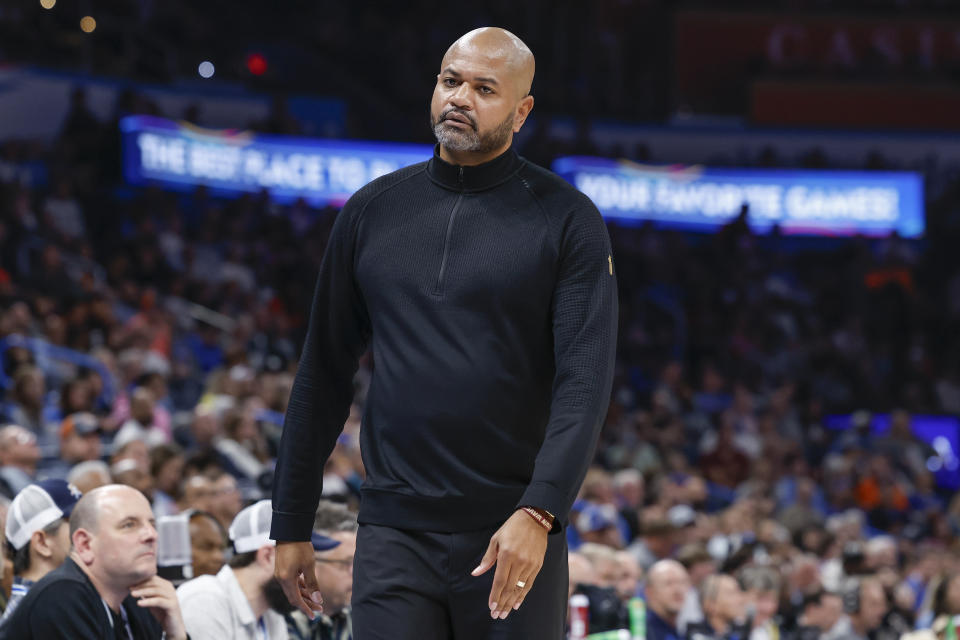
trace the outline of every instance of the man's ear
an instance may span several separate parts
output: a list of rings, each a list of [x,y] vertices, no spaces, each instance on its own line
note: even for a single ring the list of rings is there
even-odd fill
[[[269,546],[264,546],[258,549],[257,554],[257,564],[267,570],[272,577],[274,572],[275,554],[275,547],[271,545]]]
[[[95,558],[95,554],[92,548],[93,536],[87,529],[80,528],[75,531],[71,537],[72,547],[82,561],[87,565],[92,564]]]
[[[519,102],[515,116],[514,123],[513,132],[518,134],[529,114],[532,110],[534,105],[534,100],[533,96],[528,94]]]
[[[52,551],[50,547],[48,534],[41,529],[33,533],[31,537],[30,543],[35,552],[40,556],[46,559],[50,558],[52,555]]]

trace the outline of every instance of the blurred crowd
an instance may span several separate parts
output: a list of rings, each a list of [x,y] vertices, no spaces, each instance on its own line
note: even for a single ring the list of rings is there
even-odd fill
[[[932,232],[923,243],[897,238],[806,241],[751,232],[746,208],[714,235],[685,234],[648,227],[610,227],[619,276],[621,309],[617,381],[598,452],[566,531],[571,549],[571,591],[589,595],[591,630],[626,626],[633,597],[646,597],[651,633],[776,640],[778,636],[884,639],[937,625],[947,635],[960,608],[956,537],[960,522],[960,500],[954,499],[958,452],[920,438],[914,424],[925,414],[960,414],[960,265],[955,257],[956,228],[937,224],[957,211],[956,191],[947,187],[929,206]],[[219,572],[227,539],[223,536],[243,506],[269,496],[275,452],[304,330],[313,281],[336,210],[277,205],[265,194],[218,201],[201,189],[187,195],[124,187],[119,182],[116,118],[152,108],[132,93],[121,96],[113,122],[94,119],[79,92],[53,148],[13,140],[0,145],[0,167],[42,162],[47,182],[25,182],[14,172],[0,172],[0,491],[7,502],[35,481],[63,478],[84,492],[114,481],[143,491],[158,517],[198,511],[211,515],[194,553],[204,573]],[[325,470],[324,497],[354,507],[364,472],[357,442],[368,379],[375,364],[367,355],[357,376],[354,408]],[[543,162],[564,143],[534,138],[521,151]]]

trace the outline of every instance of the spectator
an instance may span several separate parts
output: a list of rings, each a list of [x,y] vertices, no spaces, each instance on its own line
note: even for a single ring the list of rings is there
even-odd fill
[[[883,620],[888,611],[888,602],[883,586],[875,577],[867,577],[860,579],[855,579],[843,595],[843,608],[846,615],[841,621],[838,628],[830,636],[830,640],[865,640],[880,627]]]
[[[224,437],[217,441],[216,449],[239,476],[254,482],[265,470],[264,463],[267,457],[265,440],[258,424],[249,411],[236,409],[229,412],[224,419]]]
[[[327,534],[339,531],[356,531],[357,527],[357,517],[356,513],[343,504],[326,500],[321,500],[315,515],[314,530],[322,533]]]
[[[176,591],[182,608],[187,630],[195,638],[222,638],[258,640],[265,637],[271,640],[286,639],[288,635],[284,615],[293,610],[274,576],[275,542],[269,539],[271,504],[269,500],[263,500],[240,511],[230,526],[229,535],[235,553],[228,563],[214,576],[201,576],[183,583]]]
[[[0,494],[10,499],[34,481],[40,456],[37,439],[33,433],[18,425],[9,425],[0,429]]]
[[[568,598],[582,586],[597,586],[597,578],[592,564],[587,558],[578,552],[568,552],[568,559],[569,585],[568,594]]]
[[[677,629],[684,634],[688,625],[694,622],[701,622],[704,617],[699,595],[702,589],[703,584],[707,577],[716,573],[718,564],[702,545],[693,543],[680,548],[677,552],[677,559],[684,567],[688,573],[690,584],[679,618]]]
[[[617,568],[617,576],[614,585],[617,595],[623,602],[627,602],[631,599],[639,595],[639,587],[643,576],[643,572],[634,555],[627,551],[622,550],[616,552],[615,556]]]
[[[110,460],[113,464],[125,459],[131,459],[135,461],[138,467],[149,469],[149,448],[146,442],[132,433],[128,432],[127,437],[123,437],[115,436],[113,442],[113,451]]]
[[[641,529],[641,537],[631,544],[629,549],[636,557],[640,566],[647,571],[656,561],[670,557],[675,545],[674,535],[675,531],[673,526],[668,520],[652,518],[643,522]]]
[[[781,633],[776,617],[780,598],[780,577],[777,571],[769,567],[748,567],[741,571],[739,579],[741,586],[745,593],[748,610],[753,612],[751,624],[750,640],[776,640],[780,637]]]
[[[0,622],[0,627],[9,619],[19,603],[35,583],[62,564],[70,551],[70,535],[68,519],[81,494],[76,488],[61,480],[46,480],[38,484],[29,485],[15,497],[8,510],[5,526],[5,536],[13,562],[14,579],[10,596]]]
[[[59,457],[53,465],[44,466],[43,472],[45,476],[65,478],[73,466],[82,462],[100,460],[102,453],[101,430],[98,420],[92,413],[86,412],[69,414],[62,422],[60,430],[60,438]]]
[[[700,459],[699,465],[707,479],[711,482],[722,487],[731,488],[739,486],[747,479],[750,467],[748,457],[736,446],[734,427],[724,413],[724,418],[717,432],[715,442]]]
[[[778,520],[793,533],[797,532],[815,525],[823,525],[823,514],[815,503],[817,496],[817,488],[815,484],[810,478],[803,477],[796,480],[794,496],[792,503],[784,507],[779,513]]]
[[[124,458],[114,463],[110,470],[111,475],[115,483],[129,486],[139,491],[152,503],[153,497],[153,480],[146,466],[134,458]]]
[[[874,443],[873,449],[895,463],[900,471],[914,477],[926,473],[928,459],[937,454],[933,449],[914,435],[911,424],[912,419],[909,413],[901,408],[890,412],[890,428],[888,434]]]
[[[837,594],[822,589],[818,589],[804,596],[797,622],[796,627],[784,636],[790,640],[818,640],[826,635],[840,620],[843,615],[843,609],[842,598]]]
[[[647,605],[646,640],[680,640],[682,636],[678,628],[679,616],[687,594],[691,586],[689,576],[683,565],[672,559],[659,560],[651,566],[648,572],[645,593]]]
[[[30,431],[37,437],[45,437],[47,433],[47,427],[52,417],[45,404],[46,386],[43,374],[36,366],[25,365],[18,368],[14,374],[13,379],[14,384],[8,401],[3,411],[7,422],[18,424]]]
[[[85,225],[82,211],[78,202],[73,196],[71,185],[67,179],[59,179],[55,186],[55,193],[46,199],[43,208],[43,213],[47,227],[67,241],[77,241],[85,235]]]
[[[139,440],[145,442],[148,447],[164,443],[169,440],[169,435],[159,427],[155,425],[155,399],[153,394],[147,387],[137,387],[132,394],[130,402],[130,417],[122,425],[115,437],[116,442],[126,442],[132,440]]]
[[[623,548],[623,539],[618,525],[619,515],[614,505],[610,504],[596,504],[588,502],[582,502],[579,511],[576,515],[576,531],[580,542],[584,544],[598,544],[615,548]]]
[[[222,524],[226,522],[225,528],[229,526],[241,508],[241,495],[235,478],[228,473],[220,471],[213,479],[213,488],[214,500],[210,510]]]
[[[616,552],[610,547],[595,543],[585,543],[580,548],[577,555],[587,561],[590,565],[589,582],[580,582],[576,584],[576,592],[587,596],[589,601],[589,615],[591,632],[619,629],[627,624],[628,610],[617,594],[615,586],[619,572],[617,562]]]
[[[109,485],[90,491],[76,504],[70,517],[71,552],[61,567],[48,574],[33,586],[0,631],[0,639],[37,640],[52,638],[86,638],[123,637],[135,640],[154,639],[182,640],[187,637],[173,585],[156,575],[157,537],[150,505],[142,495],[128,487]]]
[[[686,632],[688,640],[712,640],[742,638],[750,632],[745,626],[745,598],[740,586],[732,576],[724,574],[711,575],[704,581],[701,594],[701,604],[704,614],[704,621],[689,625]]]
[[[643,475],[637,469],[629,468],[617,472],[612,479],[617,502],[619,506],[621,516],[628,526],[627,540],[632,540],[639,532],[639,524],[638,515],[644,504],[645,494],[645,483]]]
[[[190,514],[188,520],[188,527],[190,538],[193,576],[209,575],[214,576],[220,571],[226,562],[227,548],[227,533],[213,515],[205,511],[193,510]]]
[[[205,475],[197,473],[187,477],[183,482],[178,503],[179,511],[185,511],[191,509],[206,512],[212,514],[216,501],[216,496],[213,482]],[[226,530],[219,518],[218,520],[222,529]]]
[[[617,582],[620,570],[618,557],[615,551],[609,546],[601,544],[588,542],[580,546],[577,552],[590,562],[594,571],[596,585],[603,588],[614,588]]]
[[[317,577],[319,589],[324,598],[323,611],[311,622],[297,609],[287,615],[288,632],[291,639],[302,640],[352,640],[352,619],[349,605],[352,592],[353,570],[353,557],[355,552],[357,524],[356,516],[343,510],[340,505],[321,500],[315,521],[314,538]]]
[[[934,618],[945,615],[950,616],[960,615],[960,572],[952,575],[948,574],[939,577],[939,582],[933,594],[933,604],[932,608]]]
[[[153,506],[156,516],[172,515],[177,512],[177,500],[185,461],[182,449],[177,444],[169,443],[155,446],[150,451],[150,474],[153,479]]]
[[[84,494],[88,493],[96,488],[112,483],[112,479],[108,465],[101,460],[83,462],[76,465],[71,469],[67,476],[67,482],[73,485]]]

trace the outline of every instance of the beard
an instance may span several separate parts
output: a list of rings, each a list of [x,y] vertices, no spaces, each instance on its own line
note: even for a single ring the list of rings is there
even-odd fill
[[[266,584],[263,589],[263,593],[269,607],[271,609],[282,615],[285,615],[292,612],[296,609],[288,600],[279,582],[276,578],[271,578]]]
[[[504,146],[509,139],[513,129],[514,117],[512,113],[491,131],[479,132],[476,121],[469,113],[450,108],[435,119],[431,116],[431,126],[434,134],[439,144],[450,151],[488,153]],[[444,124],[445,116],[454,111],[467,118],[471,124],[472,129],[457,129]]]

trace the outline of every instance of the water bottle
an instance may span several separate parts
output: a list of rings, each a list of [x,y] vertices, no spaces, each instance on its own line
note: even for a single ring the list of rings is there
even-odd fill
[[[628,604],[630,631],[630,640],[646,640],[646,609],[645,602],[640,597],[635,597],[630,600]]]
[[[589,626],[589,600],[587,596],[582,594],[574,594],[570,599],[569,605],[570,611],[570,631],[569,640],[584,640],[588,634]]]

